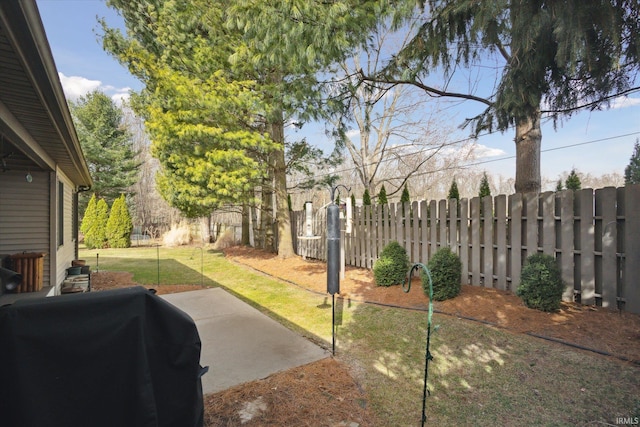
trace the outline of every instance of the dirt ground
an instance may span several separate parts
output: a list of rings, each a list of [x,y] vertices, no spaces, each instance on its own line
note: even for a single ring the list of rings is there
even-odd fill
[[[205,426],[245,426],[342,426],[351,427],[376,425],[373,416],[366,408],[366,394],[348,373],[347,367],[333,359],[326,359],[205,397]],[[589,349],[624,360],[640,362],[640,316],[598,307],[564,303],[557,313],[545,313],[525,307],[519,298],[512,293],[493,289],[463,285],[460,296],[450,300],[434,303],[434,309],[439,313],[483,322],[518,333],[537,335]],[[297,258],[283,260],[271,253],[244,247],[233,247],[225,250],[226,257],[232,261],[315,292],[326,293],[326,265],[322,262]],[[409,294],[402,292],[399,285],[387,288],[375,286],[372,271],[348,267],[341,285],[340,297],[356,301],[419,309],[428,308],[428,298],[424,295],[419,278],[414,278]],[[129,273],[99,273],[92,276],[92,285],[96,290],[134,285]],[[201,288],[196,285],[160,286],[158,293],[186,291]]]

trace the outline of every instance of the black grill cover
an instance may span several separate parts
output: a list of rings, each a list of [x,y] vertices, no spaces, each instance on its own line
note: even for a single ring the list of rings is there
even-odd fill
[[[0,422],[2,426],[22,427],[64,426],[147,427],[173,426],[180,427],[203,426],[203,402],[201,376],[204,372],[200,365],[201,342],[194,322],[187,314],[143,288],[137,287],[124,289],[23,300],[0,308]]]

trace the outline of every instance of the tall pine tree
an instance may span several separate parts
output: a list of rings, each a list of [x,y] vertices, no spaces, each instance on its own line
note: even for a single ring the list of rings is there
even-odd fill
[[[484,172],[480,184],[479,193],[479,197],[482,198],[486,196],[490,196],[491,192],[486,172]]]
[[[378,195],[378,197],[377,204],[382,205],[384,205],[388,203],[387,195],[385,186],[383,184]]]
[[[138,170],[140,165],[137,160],[132,138],[123,125],[123,112],[110,97],[99,91],[94,91],[82,97],[76,102],[70,102],[70,108],[79,139],[89,167],[93,181],[92,191],[98,198],[104,198],[109,205],[121,194],[130,192],[131,186],[136,182]],[[88,202],[84,197],[79,200],[79,211],[83,211]]]
[[[363,206],[371,206],[371,197],[369,192],[368,189],[365,189],[363,195]]]
[[[455,178],[452,181],[448,194],[448,199],[455,199],[459,202],[460,198],[458,187]]]
[[[625,169],[624,173],[625,177],[625,185],[630,184],[636,184],[640,183],[640,142],[637,138],[636,140],[633,153],[630,159],[629,163]]]
[[[580,190],[581,188],[581,183],[580,179],[577,174],[575,169],[576,168],[572,169],[565,182],[565,185],[566,189],[571,190]]]
[[[576,0],[556,1],[547,0],[515,1],[430,0],[426,1],[405,0],[393,3],[397,12],[396,21],[415,22],[418,18],[422,24],[412,41],[399,52],[392,53],[386,72],[373,76],[363,76],[364,80],[414,85],[434,97],[451,97],[479,102],[485,110],[465,123],[473,125],[475,134],[490,130],[508,131],[515,128],[516,168],[515,190],[519,193],[539,192],[541,188],[540,168],[542,131],[541,122],[543,114],[557,119],[569,117],[581,108],[608,107],[613,97],[624,95],[637,89],[636,81],[640,66],[640,4],[639,0],[593,1]],[[443,88],[440,81],[453,81],[458,70],[481,73],[489,60],[495,70],[496,85],[475,84],[478,90],[470,91]]]

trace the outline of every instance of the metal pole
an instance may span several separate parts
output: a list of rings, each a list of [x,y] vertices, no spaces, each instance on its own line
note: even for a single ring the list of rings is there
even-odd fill
[[[159,251],[159,246],[156,246],[157,250],[157,285],[159,288],[160,284],[160,270]]]
[[[335,328],[336,330],[335,321],[335,296],[336,295],[332,294],[332,353],[335,357]]]

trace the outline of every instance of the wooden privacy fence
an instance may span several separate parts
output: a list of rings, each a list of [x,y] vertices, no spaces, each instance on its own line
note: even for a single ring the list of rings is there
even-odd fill
[[[563,298],[568,301],[621,309],[640,314],[640,184],[623,187],[524,194],[456,200],[424,201],[401,204],[359,207],[353,210],[351,233],[343,233],[346,264],[370,269],[384,246],[394,240],[404,246],[412,262],[426,263],[439,248],[448,247],[460,256],[462,264],[462,283],[513,291],[517,289],[523,263],[529,255],[542,252],[556,257],[566,286]],[[294,244],[297,254],[326,261],[326,209],[314,213],[313,237],[305,236],[305,216],[303,211],[293,212],[292,221]]]

